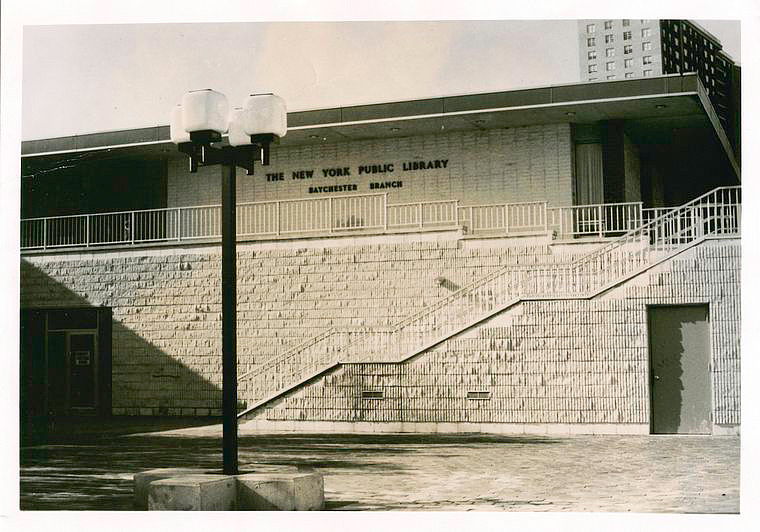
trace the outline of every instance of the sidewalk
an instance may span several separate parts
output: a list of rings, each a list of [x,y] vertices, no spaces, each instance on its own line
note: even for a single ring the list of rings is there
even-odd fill
[[[249,434],[242,430],[239,439],[240,463],[280,464],[314,468],[324,474],[327,510],[521,511],[526,512],[568,511],[615,512],[731,513],[739,512],[739,437],[675,436],[578,436],[564,437],[483,435],[351,434]],[[176,431],[178,420],[121,420],[112,422],[100,433],[95,419],[87,431],[80,427],[77,435],[64,431],[50,443],[26,446],[21,449],[21,509],[129,510],[132,503],[132,475],[137,471],[160,467],[220,467],[221,445],[219,424]]]

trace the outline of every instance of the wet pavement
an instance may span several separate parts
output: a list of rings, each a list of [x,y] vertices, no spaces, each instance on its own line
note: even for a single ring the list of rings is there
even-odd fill
[[[248,464],[278,464],[312,468],[324,474],[327,510],[486,511],[555,512],[739,513],[740,437],[692,436],[534,436],[414,434],[250,434],[242,431],[238,442],[241,468]],[[95,422],[60,428],[45,441],[29,442],[21,447],[20,509],[25,510],[132,510],[132,475],[138,471],[161,467],[218,468],[222,462],[219,425],[179,430],[167,430],[201,423],[205,420],[114,420],[99,425]]]

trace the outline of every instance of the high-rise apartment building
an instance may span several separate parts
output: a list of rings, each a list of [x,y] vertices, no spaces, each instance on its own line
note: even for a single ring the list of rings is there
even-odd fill
[[[607,20],[579,20],[579,41],[581,81],[598,81],[655,76],[664,74],[662,59],[659,21],[648,19],[611,19]]]
[[[580,77],[584,81],[604,81],[692,72],[697,74],[709,97],[724,130],[738,156],[740,145],[740,109],[741,69],[722,49],[722,45],[718,39],[696,23],[686,20],[626,19],[587,20],[578,21]]]

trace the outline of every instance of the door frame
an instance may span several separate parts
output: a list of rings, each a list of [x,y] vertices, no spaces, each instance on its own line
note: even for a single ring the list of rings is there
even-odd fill
[[[707,375],[710,386],[709,396],[710,402],[709,420],[710,426],[710,433],[712,435],[715,417],[714,414],[715,403],[713,395],[714,390],[713,361],[712,329],[711,310],[711,305],[709,301],[697,301],[699,302],[681,303],[667,303],[645,304],[647,339],[647,383],[649,430],[649,434],[661,434],[654,432],[654,398],[653,394],[654,374],[652,342],[652,332],[650,324],[650,309],[681,307],[704,307],[706,310],[706,317],[708,332],[708,354]]]

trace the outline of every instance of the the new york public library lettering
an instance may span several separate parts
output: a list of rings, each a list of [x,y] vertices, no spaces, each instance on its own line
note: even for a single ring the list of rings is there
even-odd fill
[[[375,164],[360,164],[356,168],[341,166],[320,169],[323,177],[351,177],[357,175],[389,174],[397,171],[398,165],[394,163],[379,163]],[[437,159],[435,160],[426,160],[406,161],[401,164],[401,172],[437,169],[447,169],[449,159]],[[355,191],[359,190],[359,184],[347,184],[345,185],[319,186],[308,187],[309,194]],[[366,187],[370,190],[378,190],[392,188],[401,188],[404,182],[400,180],[393,181],[369,182]],[[290,172],[291,180],[313,179],[315,175],[320,175],[313,169],[299,169]],[[265,173],[266,182],[285,181],[285,172]]]
[[[360,175],[386,173],[391,173],[397,170],[395,163],[379,163],[377,164],[367,164],[359,165],[356,169],[356,173],[352,174],[352,167],[334,167],[321,169],[322,177],[348,177],[354,175]],[[444,158],[443,160],[411,161],[404,162],[401,167],[402,171],[413,171],[435,169],[447,169],[449,160]],[[310,179],[314,177],[315,169],[299,169],[291,172],[291,179]],[[274,173],[266,173],[265,175],[267,182],[281,181],[285,180],[285,172],[276,172]]]
[[[403,163],[402,168],[403,171],[425,170],[428,169],[445,169],[448,163],[448,159],[443,160],[415,161],[408,161]]]

